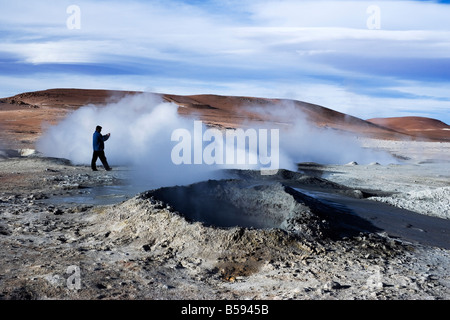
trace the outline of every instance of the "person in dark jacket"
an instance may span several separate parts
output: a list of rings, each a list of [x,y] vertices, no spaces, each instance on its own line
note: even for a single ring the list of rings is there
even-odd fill
[[[107,171],[108,171],[112,170],[108,163],[104,152],[104,141],[108,140],[110,136],[110,133],[103,135],[101,133],[102,128],[101,126],[97,126],[95,131],[93,135],[93,154],[91,162],[91,167],[93,171],[97,171],[96,163],[98,158],[100,159],[104,167]]]

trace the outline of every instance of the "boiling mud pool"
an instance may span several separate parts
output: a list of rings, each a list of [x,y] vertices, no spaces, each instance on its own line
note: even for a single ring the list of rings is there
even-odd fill
[[[78,204],[101,205],[108,205],[118,203],[129,199],[141,192],[145,190],[145,188],[131,185],[110,185],[108,186],[99,186],[81,189],[75,194],[71,194],[60,196],[56,196],[49,199],[45,199],[44,202],[54,204],[62,203],[71,204],[69,203]]]
[[[366,199],[357,199],[330,192],[310,190],[294,187],[294,193],[298,195],[300,200],[310,206],[316,207],[317,203],[309,202],[308,198],[318,202],[325,206],[319,206],[330,218],[339,221],[348,217],[351,225],[356,221],[365,222],[360,226],[354,226],[374,232],[385,232],[391,236],[414,242],[450,249],[450,220],[423,215],[410,211],[398,208],[384,203]],[[245,210],[235,208],[233,199],[219,199],[210,192],[205,192],[211,188],[211,181],[206,189],[197,189],[204,184],[184,187],[168,187],[152,191],[153,195],[170,205],[184,215],[191,219],[222,227],[228,227],[236,225],[243,227],[265,228],[276,227],[285,219],[285,211],[284,204],[278,200],[274,193],[253,208],[251,206]],[[122,202],[150,189],[145,186],[126,184],[99,186],[81,189],[75,194],[69,194],[62,196],[56,196],[42,201],[46,203],[55,204],[62,203],[67,204],[108,205]],[[239,188],[233,191],[250,201],[253,201],[252,197],[259,197],[258,186],[255,186],[256,195],[251,196]],[[216,181],[217,185],[222,183]]]

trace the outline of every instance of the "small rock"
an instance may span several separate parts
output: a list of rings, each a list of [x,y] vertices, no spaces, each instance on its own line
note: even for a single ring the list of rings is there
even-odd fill
[[[323,287],[324,290],[336,290],[341,289],[344,287],[341,284],[335,281],[328,281]]]

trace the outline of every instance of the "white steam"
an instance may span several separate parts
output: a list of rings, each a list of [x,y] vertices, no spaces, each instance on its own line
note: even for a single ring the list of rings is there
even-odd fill
[[[177,113],[177,106],[171,103],[164,102],[158,97],[152,94],[145,93],[126,97],[115,103],[111,103],[105,106],[99,106],[89,105],[78,109],[57,125],[49,128],[38,142],[37,147],[39,151],[48,156],[65,158],[70,160],[75,164],[90,164],[92,156],[92,136],[97,125],[102,126],[102,134],[111,133],[110,139],[105,142],[105,152],[108,162],[113,168],[119,166],[130,166],[134,175],[133,179],[136,184],[154,187],[191,183],[212,177],[217,174],[212,166],[205,166],[195,165],[185,166],[172,164],[171,153],[173,146],[171,135],[176,128],[192,128],[192,120],[182,118]]]
[[[188,130],[194,136],[194,120],[178,116],[177,105],[165,102],[158,96],[148,93],[127,96],[116,103],[101,106],[87,105],[73,112],[57,125],[50,127],[38,142],[37,147],[43,155],[69,159],[75,164],[89,165],[92,155],[92,136],[96,126],[103,126],[102,134],[112,133],[110,139],[105,142],[105,152],[109,163],[113,168],[119,166],[129,166],[134,174],[133,179],[135,184],[151,188],[166,186],[187,184],[204,180],[222,177],[217,169],[228,168],[251,168],[258,169],[258,166],[247,166],[223,164],[175,164],[171,154],[177,142],[172,140],[172,134],[179,129]],[[265,108],[263,112],[270,110],[270,116],[274,118],[279,117],[281,122],[287,119],[292,125],[279,127],[279,167],[296,171],[296,163],[310,161],[326,164],[341,164],[352,161],[364,163],[392,161],[392,158],[361,148],[356,140],[329,130],[320,130],[310,125],[298,109],[288,106],[278,107],[276,112],[273,108]],[[224,140],[217,139],[202,143],[208,145],[208,149],[223,148]]]
[[[280,167],[293,170],[296,170],[296,164],[302,162],[314,162],[322,164],[333,164],[340,165],[355,162],[362,164],[368,164],[376,162],[382,164],[397,163],[397,160],[387,152],[382,152],[371,149],[363,148],[357,136],[352,135],[332,128],[320,128],[314,125],[300,109],[293,102],[287,101],[280,104],[261,107],[262,106],[251,106],[246,109],[253,113],[257,113],[264,118],[279,124],[280,132]]]

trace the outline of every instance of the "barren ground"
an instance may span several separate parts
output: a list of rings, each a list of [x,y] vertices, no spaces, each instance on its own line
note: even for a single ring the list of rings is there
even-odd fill
[[[0,164],[0,240],[2,249],[0,263],[0,298],[5,299],[283,299],[445,299],[450,298],[449,250],[443,246],[428,245],[390,235],[389,231],[373,228],[370,223],[334,209],[294,191],[294,187],[349,196],[354,198],[379,197],[386,199],[395,195],[407,199],[408,192],[448,188],[449,175],[436,170],[436,163],[413,158],[403,165],[378,166],[324,166],[304,165],[297,173],[282,171],[277,175],[261,180],[255,172],[234,172],[231,180],[205,182],[185,188],[192,198],[206,205],[201,209],[182,207],[170,198],[181,191],[173,188],[150,191],[115,200],[112,196],[98,203],[79,200],[97,190],[126,183],[129,168],[116,168],[111,172],[101,171],[93,172],[86,166],[75,166],[62,159],[47,158],[36,155],[20,156],[4,152]],[[208,199],[234,208],[238,214],[246,215],[248,226],[221,226],[217,220],[208,220]],[[422,200],[430,207],[448,214],[448,204],[441,206],[440,199],[429,197]],[[268,224],[258,226],[263,219]],[[440,168],[449,164],[441,161]],[[448,219],[442,221],[448,226]]]
[[[400,164],[384,165],[338,165],[300,164],[297,173],[281,170],[277,176],[260,177],[259,172],[230,171],[230,179],[155,190],[137,190],[127,183],[131,168],[115,167],[113,171],[92,172],[88,166],[75,166],[65,159],[48,158],[33,153],[34,143],[43,130],[42,123],[56,123],[72,110],[88,103],[100,104],[111,98],[110,92],[67,89],[28,93],[1,100],[0,171],[0,299],[63,299],[86,300],[119,299],[205,299],[354,300],[387,300],[450,299],[449,240],[450,146],[447,127],[432,131],[435,138],[437,133],[442,142],[412,141],[430,131],[417,131],[417,126],[402,134],[392,128],[407,128],[396,119],[388,121],[389,127],[381,127],[310,104],[297,103],[318,125],[369,133],[379,138],[408,137],[410,141],[367,139],[362,142],[366,147],[389,151],[400,160]],[[177,103],[186,114],[202,112],[202,119],[210,124],[234,128],[246,115],[237,115],[234,106],[249,103],[265,104],[269,100],[241,97],[163,95],[165,100]]]

